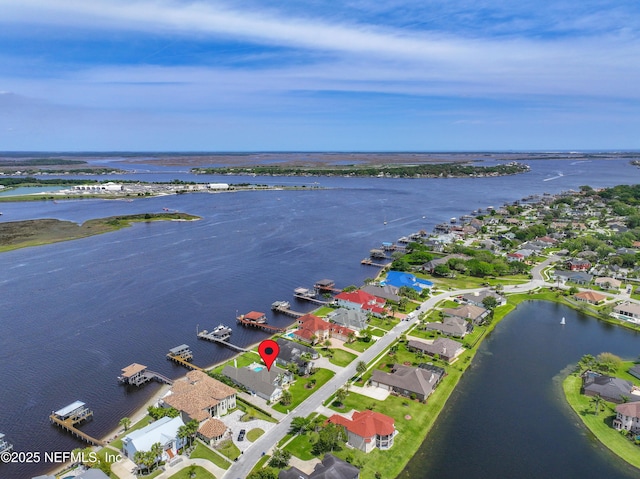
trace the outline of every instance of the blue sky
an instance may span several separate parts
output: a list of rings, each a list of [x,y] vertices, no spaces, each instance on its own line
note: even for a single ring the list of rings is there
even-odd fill
[[[197,1],[169,0],[0,0],[0,150],[117,151],[246,151],[269,150],[395,151],[640,149],[640,3],[635,0],[557,0],[553,2],[498,0],[311,0],[303,1],[276,0]]]

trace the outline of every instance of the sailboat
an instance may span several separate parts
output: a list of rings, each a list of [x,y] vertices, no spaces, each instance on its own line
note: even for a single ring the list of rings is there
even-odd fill
[[[561,322],[561,323],[559,324],[564,325],[566,324],[565,319],[565,317],[562,317]]]

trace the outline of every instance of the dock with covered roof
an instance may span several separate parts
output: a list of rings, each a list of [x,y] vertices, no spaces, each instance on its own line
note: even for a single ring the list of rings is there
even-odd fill
[[[93,418],[93,412],[88,408],[84,402],[80,401],[76,401],[58,411],[53,411],[49,417],[51,423],[56,425],[69,432],[76,437],[90,444],[98,446],[103,446],[106,444],[103,441],[96,439],[74,427],[78,424]]]
[[[132,364],[122,369],[121,374],[118,378],[118,380],[121,384],[139,386],[153,380],[170,385],[173,384],[173,380],[159,373],[150,370],[144,365],[136,363],[132,363]]]

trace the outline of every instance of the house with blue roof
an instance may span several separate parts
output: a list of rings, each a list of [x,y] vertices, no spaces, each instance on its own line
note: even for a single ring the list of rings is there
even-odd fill
[[[400,288],[404,286],[411,288],[418,292],[421,292],[425,289],[429,289],[434,285],[430,281],[418,278],[414,274],[392,270],[388,272],[385,280],[381,281],[380,285],[391,285]]]

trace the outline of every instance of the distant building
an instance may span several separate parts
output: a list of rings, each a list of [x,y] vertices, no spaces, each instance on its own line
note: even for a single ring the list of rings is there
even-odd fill
[[[587,260],[583,259],[571,259],[566,262],[566,266],[569,270],[574,271],[588,271],[591,267],[591,262]]]
[[[610,289],[615,290],[620,289],[621,285],[622,285],[621,281],[613,278],[607,277],[599,277],[594,280],[594,284],[604,289]]]
[[[360,290],[349,292],[342,292],[335,296],[335,300],[338,306],[348,309],[352,309],[369,313],[377,317],[383,317],[387,315],[389,311],[385,308],[386,304],[386,300]]]
[[[470,293],[463,295],[462,298],[467,303],[480,307],[484,309],[483,300],[487,297],[492,297],[496,299],[497,305],[501,306],[506,304],[507,302],[506,298],[494,291],[488,290],[483,290],[478,292]]]

